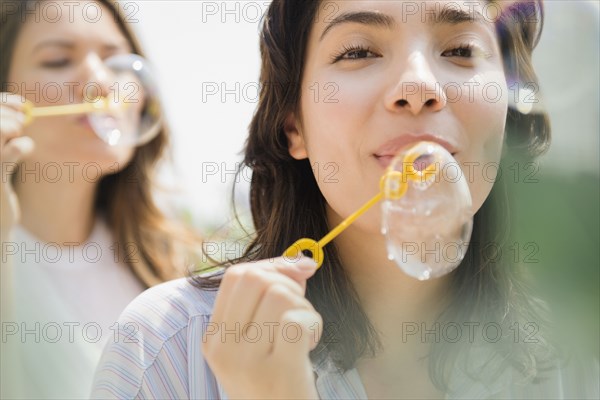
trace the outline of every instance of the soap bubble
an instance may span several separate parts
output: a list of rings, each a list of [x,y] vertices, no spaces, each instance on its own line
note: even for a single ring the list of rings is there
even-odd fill
[[[448,174],[449,169],[460,168],[452,155],[441,145],[431,142],[420,142],[404,148],[392,161],[382,182],[384,198],[382,205],[382,232],[386,239],[388,257],[396,262],[405,273],[420,280],[425,280],[445,275],[457,267],[465,256],[472,231],[473,219],[471,195],[464,174]]]
[[[105,61],[105,65],[111,72],[110,87],[111,93],[104,99],[106,103],[100,110],[88,114],[88,119],[93,129],[100,138],[112,146],[139,146],[145,144],[157,135],[162,125],[162,116],[157,87],[154,82],[152,72],[147,63],[141,56],[133,54],[125,54],[111,57]]]

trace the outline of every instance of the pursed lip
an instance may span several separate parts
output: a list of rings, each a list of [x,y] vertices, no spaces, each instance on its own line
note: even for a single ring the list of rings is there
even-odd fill
[[[430,134],[414,134],[410,133],[401,135],[393,139],[388,141],[381,145],[373,155],[380,165],[384,168],[386,168],[401,149],[412,143],[423,141],[435,142],[443,147],[454,156],[459,151],[456,145],[436,135]]]

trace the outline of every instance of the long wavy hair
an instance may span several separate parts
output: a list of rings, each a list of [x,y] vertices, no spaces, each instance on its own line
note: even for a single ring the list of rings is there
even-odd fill
[[[321,2],[314,0],[273,0],[265,16],[260,37],[262,67],[260,77],[262,88],[257,109],[250,125],[245,150],[244,165],[253,171],[250,189],[250,202],[255,231],[255,235],[242,257],[225,263],[225,267],[235,263],[273,257],[282,254],[287,247],[301,237],[322,238],[331,228],[326,217],[326,201],[318,187],[309,160],[296,160],[290,156],[283,123],[289,113],[299,111],[300,91],[309,34]],[[471,244],[462,264],[452,272],[447,306],[437,321],[492,321],[501,325],[503,333],[513,332],[516,326],[522,336],[527,334],[527,321],[540,321],[536,300],[530,295],[522,269],[506,257],[499,260],[489,256],[487,247],[492,243],[502,249],[510,235],[510,226],[505,223],[509,214],[509,192],[504,181],[499,177],[486,201],[475,216]],[[325,247],[325,263],[307,283],[306,296],[323,317],[324,325],[321,341],[311,354],[314,359],[326,352],[340,369],[345,370],[352,368],[360,357],[376,355],[381,348],[378,335],[362,307],[356,291],[341,261],[334,242]],[[505,10],[495,25],[504,61],[505,75],[516,81],[537,84],[538,80],[532,66],[532,52],[539,39],[543,18],[542,1],[517,2]],[[549,117],[543,112],[523,114],[511,107],[508,111],[506,127],[507,147],[526,159],[531,159],[547,150],[550,139]],[[498,346],[507,361],[529,377],[536,377],[542,368],[540,346],[527,346],[521,341],[515,344],[511,337],[503,337]],[[449,367],[464,347],[434,344],[429,359],[430,377],[439,388],[447,388]],[[197,276],[193,283],[202,289],[215,289],[219,284],[219,279]],[[523,345],[521,350],[515,351],[515,345]]]
[[[201,241],[197,234],[191,230],[168,219],[155,203],[152,192],[155,188],[155,172],[157,164],[166,153],[169,142],[167,126],[163,125],[156,137],[149,142],[137,148],[130,162],[119,172],[105,176],[100,180],[95,203],[96,212],[103,215],[118,247],[119,254],[137,278],[147,287],[185,275],[184,263],[201,249]],[[7,91],[9,70],[16,41],[26,19],[22,18],[24,10],[31,9],[42,0],[28,1],[0,0],[0,74],[1,92]],[[116,3],[108,0],[96,1],[105,7],[112,13],[119,28],[131,46],[133,53],[144,56],[141,48],[134,34]]]

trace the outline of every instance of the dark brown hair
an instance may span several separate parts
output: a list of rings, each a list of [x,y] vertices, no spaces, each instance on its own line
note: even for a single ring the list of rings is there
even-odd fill
[[[185,275],[184,264],[184,254],[191,254],[201,247],[199,238],[191,231],[170,221],[155,204],[152,194],[154,187],[154,172],[158,162],[165,153],[169,140],[167,128],[164,124],[157,136],[149,142],[137,148],[131,161],[120,171],[102,178],[97,189],[96,212],[103,214],[118,246],[119,253],[138,279],[148,287],[164,281]],[[2,92],[7,91],[9,71],[16,41],[23,25],[26,21],[24,10],[31,9],[41,0],[29,1],[0,0],[0,55],[0,83]],[[139,44],[115,3],[107,0],[96,1],[105,7],[112,13],[119,28],[131,46],[133,53],[143,55]]]
[[[256,235],[243,256],[231,263],[268,258],[282,254],[287,247],[301,237],[321,238],[329,231],[324,198],[319,189],[308,160],[295,160],[289,155],[287,138],[283,129],[286,116],[291,112],[298,112],[302,79],[309,35],[321,2],[313,0],[273,0],[265,17],[260,38],[262,65],[260,80],[262,87],[257,110],[251,123],[245,150],[244,164],[253,170],[250,192],[251,209]],[[502,245],[509,234],[509,227],[503,224],[509,214],[506,187],[500,179],[475,217],[471,245],[463,262],[451,275],[452,292],[449,296],[447,309],[439,317],[439,321],[495,321],[508,329],[514,322],[540,321],[535,312],[535,303],[528,295],[518,268],[506,260],[493,260],[484,253],[489,242]],[[364,312],[352,283],[345,271],[335,245],[331,243],[326,247],[324,264],[308,282],[306,295],[324,320],[323,336],[318,346],[311,354],[314,358],[327,351],[339,368],[346,370],[353,367],[358,358],[376,354],[380,347],[377,333]],[[497,24],[497,33],[503,55],[506,76],[521,82],[538,83],[531,64],[531,54],[538,40],[543,12],[541,1],[519,3],[506,10]],[[509,108],[506,128],[508,145],[524,157],[531,158],[540,154],[548,147],[550,136],[549,121],[545,113],[522,114]],[[430,359],[430,373],[437,386],[445,389],[448,361],[457,354],[434,344]],[[507,360],[532,377],[539,368],[532,348],[516,351],[513,346],[504,349]],[[215,288],[219,281],[196,278],[195,283],[201,288]]]

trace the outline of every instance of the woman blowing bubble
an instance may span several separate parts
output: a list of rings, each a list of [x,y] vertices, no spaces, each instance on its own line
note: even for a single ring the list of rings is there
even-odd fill
[[[150,289],[128,306],[119,324],[132,323],[141,328],[132,335],[123,329],[118,343],[109,343],[96,373],[93,398],[245,398],[249,399],[360,398],[515,398],[582,397],[590,394],[586,385],[571,387],[563,369],[554,365],[533,300],[526,293],[516,266],[504,259],[492,259],[484,253],[486,243],[502,244],[507,233],[503,222],[508,218],[504,187],[476,169],[469,180],[474,222],[468,254],[453,272],[436,279],[419,281],[405,274],[387,255],[385,238],[381,233],[382,212],[373,207],[324,249],[324,263],[319,270],[311,259],[274,258],[299,238],[320,238],[379,191],[379,181],[396,152],[404,145],[424,140],[437,143],[453,155],[462,168],[500,162],[503,150],[518,149],[528,159],[544,151],[549,141],[549,124],[542,111],[524,114],[509,106],[508,81],[537,82],[530,59],[540,33],[541,3],[498,4],[486,2],[320,1],[274,0],[266,14],[260,37],[262,93],[246,145],[245,164],[253,170],[250,197],[256,235],[244,256],[227,266],[223,274],[176,281]],[[522,338],[531,332],[529,323],[539,328],[533,341]],[[333,177],[318,170],[337,166]],[[495,94],[482,88],[499,87]]]
[[[146,288],[169,279],[184,276],[185,248],[196,242],[191,233],[171,225],[152,200],[156,164],[167,146],[168,138],[164,125],[159,125],[153,138],[137,145],[116,145],[98,137],[113,122],[110,134],[117,132],[114,118],[79,114],[27,119],[31,108],[40,109],[44,107],[90,102],[93,96],[129,96],[137,80],[113,81],[114,71],[107,65],[109,58],[130,53],[141,54],[135,38],[113,2],[95,1],[75,5],[58,2],[16,1],[1,0],[0,123],[2,167],[2,290],[3,354],[12,354],[13,360],[3,356],[2,375],[2,394],[8,398],[83,398],[88,396],[95,367],[106,342],[113,339],[116,319],[128,303]],[[127,109],[131,126],[140,124],[143,101],[132,97]],[[136,85],[138,95],[144,89]]]

